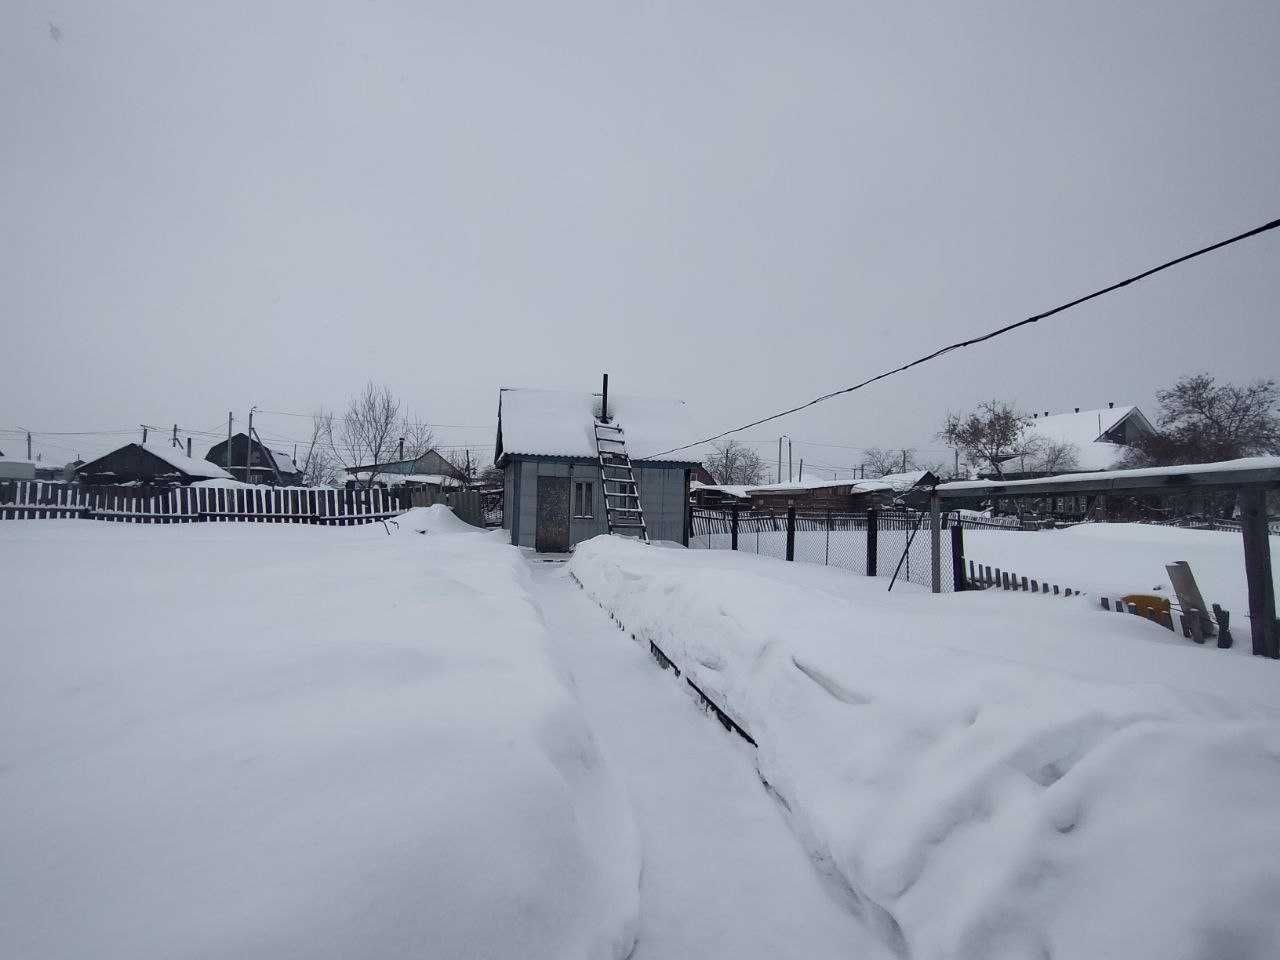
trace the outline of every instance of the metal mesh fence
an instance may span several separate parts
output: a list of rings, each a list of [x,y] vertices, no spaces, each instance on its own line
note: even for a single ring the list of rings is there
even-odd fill
[[[928,588],[932,586],[931,537],[928,514],[909,510],[875,512],[873,532],[869,513],[797,512],[794,519],[794,561],[842,568],[861,575],[868,575],[870,551],[875,551],[874,576],[913,582]],[[737,517],[737,550],[785,560],[787,556],[788,518],[786,513],[740,512]],[[732,549],[734,517],[730,511],[693,510],[691,520],[690,548],[700,549]],[[954,591],[952,547],[948,518],[944,517],[941,545],[940,583],[942,591]]]

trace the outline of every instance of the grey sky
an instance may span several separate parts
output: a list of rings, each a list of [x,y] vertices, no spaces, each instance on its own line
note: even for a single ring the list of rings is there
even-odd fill
[[[1280,215],[1280,3],[602,3],[560,4],[25,2],[0,6],[0,428],[107,430],[144,421],[216,428],[230,407],[296,411],[339,405],[369,377],[391,384],[424,420],[482,428],[440,428],[444,441],[489,448],[499,385],[590,388],[606,368],[617,391],[683,396],[705,428],[727,427],[862,378],[939,345],[1043,309],[1182,251]],[[1243,379],[1279,373],[1280,236],[1268,235],[1008,337],[755,432],[838,444],[940,447],[933,435],[946,411],[997,395],[1038,411],[1138,401],[1187,370]],[[856,463],[857,451],[797,446],[812,464]],[[300,437],[306,421],[264,416],[266,433]]]

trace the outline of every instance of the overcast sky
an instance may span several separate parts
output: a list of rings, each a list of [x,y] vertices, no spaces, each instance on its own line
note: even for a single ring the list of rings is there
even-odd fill
[[[1280,216],[1280,2],[1033,3],[509,3],[36,2],[5,0],[0,18],[0,427],[58,431],[129,429],[142,421],[216,430],[230,408],[299,411],[339,405],[368,378],[390,384],[421,418],[440,424],[445,445],[472,443],[490,453],[499,385],[592,389],[607,369],[615,391],[684,397],[702,428],[725,428],[855,381],[943,344],[1044,309],[1194,247]],[[1236,380],[1280,374],[1280,235],[1272,233],[1001,339],[746,435],[767,443],[779,433],[832,445],[941,447],[934,435],[945,413],[995,396],[1041,412],[1135,401],[1150,409],[1154,390],[1195,369]],[[43,437],[46,458],[102,447],[102,438]],[[811,465],[857,463],[857,450],[798,445]],[[263,432],[282,438],[304,435],[307,420],[263,414]]]

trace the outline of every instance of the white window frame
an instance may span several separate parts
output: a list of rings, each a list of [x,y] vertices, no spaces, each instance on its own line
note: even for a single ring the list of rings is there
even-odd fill
[[[594,512],[594,481],[575,479],[572,492],[572,507],[571,516],[576,519],[595,519]],[[583,499],[586,499],[590,512],[582,513]]]

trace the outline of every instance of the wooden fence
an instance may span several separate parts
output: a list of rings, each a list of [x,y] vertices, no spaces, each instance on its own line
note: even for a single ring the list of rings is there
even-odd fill
[[[292,487],[176,487],[168,489],[86,486],[37,481],[0,482],[0,520],[78,518],[132,523],[241,522],[304,523],[342,526],[375,522],[396,515],[401,509],[398,498],[384,490],[344,490]]]

